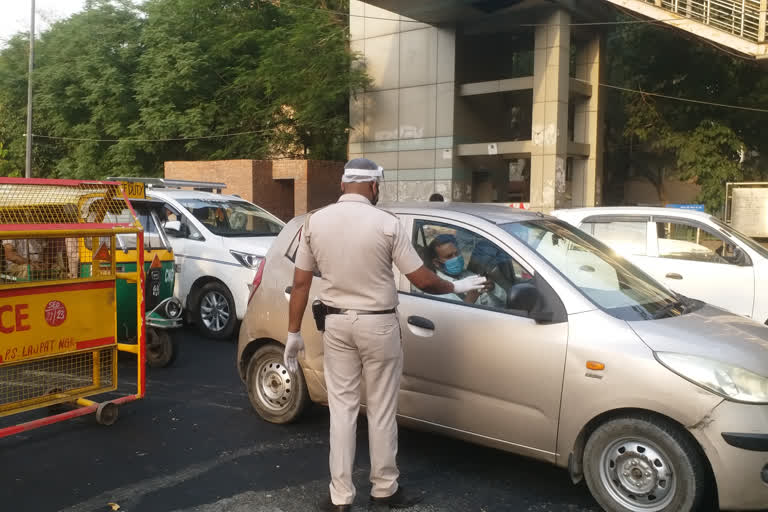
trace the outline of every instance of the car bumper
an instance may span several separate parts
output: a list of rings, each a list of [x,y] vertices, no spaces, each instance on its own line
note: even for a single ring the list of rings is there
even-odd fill
[[[768,510],[768,405],[750,405],[724,401],[699,423],[690,429],[704,449],[712,467],[717,484],[720,508],[724,510]]]

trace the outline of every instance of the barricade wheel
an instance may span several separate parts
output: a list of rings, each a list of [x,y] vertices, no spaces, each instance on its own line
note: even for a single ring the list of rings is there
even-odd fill
[[[119,408],[116,404],[109,402],[105,402],[98,405],[96,413],[96,419],[99,424],[108,426],[114,424],[117,419],[119,415]]]
[[[147,336],[146,358],[147,364],[151,367],[156,367],[160,368],[168,366],[175,360],[177,352],[177,347],[175,342],[167,330],[148,328],[146,332]]]

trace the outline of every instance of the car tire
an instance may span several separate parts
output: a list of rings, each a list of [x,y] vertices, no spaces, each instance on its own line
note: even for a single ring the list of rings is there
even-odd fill
[[[600,425],[590,436],[585,447],[583,462],[585,480],[593,496],[603,509],[610,512],[695,512],[707,509],[707,501],[711,501],[711,478],[706,461],[694,441],[676,425],[650,415],[638,415],[614,419]]]
[[[302,370],[293,375],[283,364],[284,346],[276,343],[268,343],[257,349],[251,357],[246,372],[246,385],[249,397],[253,408],[260,417],[269,422],[279,424],[291,423],[298,419],[310,403],[306,382]]]
[[[226,286],[218,282],[210,282],[203,286],[199,293],[199,297],[197,301],[195,314],[198,327],[204,336],[213,339],[228,339],[232,338],[237,320],[234,300],[231,293]]]

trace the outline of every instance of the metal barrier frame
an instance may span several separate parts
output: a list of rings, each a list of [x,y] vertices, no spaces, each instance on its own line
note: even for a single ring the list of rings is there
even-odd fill
[[[116,356],[120,351],[137,355],[137,387],[135,393],[102,402],[91,401],[85,397],[108,391],[87,391],[88,387],[71,391],[66,397],[58,397],[51,400],[32,399],[32,403],[22,406],[18,410],[2,415],[7,416],[60,403],[70,403],[77,406],[71,410],[11,426],[0,428],[0,439],[70,419],[95,413],[97,422],[108,425],[116,420],[118,406],[141,399],[146,395],[146,319],[144,293],[146,277],[144,270],[144,251],[137,250],[137,272],[116,272],[116,235],[121,234],[136,234],[138,247],[144,247],[144,231],[137,219],[127,195],[120,184],[114,182],[62,180],[29,180],[17,178],[0,178],[0,184],[53,185],[71,186],[85,184],[118,186],[126,205],[130,208],[135,220],[134,224],[89,224],[85,223],[65,224],[0,224],[0,239],[68,238],[101,237],[111,237],[111,271],[108,277],[95,275],[93,271],[90,277],[67,280],[32,281],[21,284],[0,284],[0,293],[11,289],[20,291],[44,287],[101,282],[116,282],[121,279],[137,283],[137,306],[138,338],[136,344],[118,343],[115,325]],[[113,359],[114,390],[118,388],[117,357]],[[57,354],[40,360],[51,359],[65,354]],[[88,349],[69,353],[88,353]],[[5,364],[9,366],[17,363]]]

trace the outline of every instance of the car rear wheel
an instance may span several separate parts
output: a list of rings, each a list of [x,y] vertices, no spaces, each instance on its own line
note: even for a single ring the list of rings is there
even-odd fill
[[[706,463],[693,441],[675,425],[652,416],[635,416],[614,419],[599,426],[588,439],[584,454],[584,475],[590,491],[600,505],[608,512],[692,512],[705,509],[710,486],[710,479]]]
[[[232,295],[226,286],[218,282],[209,282],[201,289],[197,306],[197,325],[205,336],[214,339],[227,339],[232,337],[237,320],[234,302]]]
[[[293,375],[283,364],[284,346],[277,344],[270,343],[262,346],[252,355],[247,368],[246,383],[250,401],[254,409],[264,420],[274,423],[283,424],[295,421],[307,407],[309,403],[309,397],[306,383],[302,370]]]

